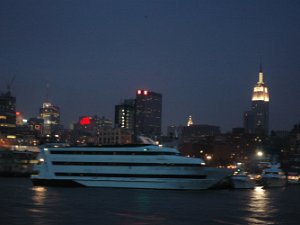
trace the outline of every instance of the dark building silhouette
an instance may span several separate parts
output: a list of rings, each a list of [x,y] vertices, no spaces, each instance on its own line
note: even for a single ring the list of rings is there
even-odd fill
[[[16,98],[11,95],[10,91],[6,92],[8,93],[2,94],[0,96],[0,133],[5,134],[14,134],[16,129]]]
[[[220,134],[221,133],[220,128],[219,126],[207,125],[189,125],[191,126],[187,126],[183,127],[182,132],[182,142],[185,143],[190,143],[197,142],[205,137],[210,136],[215,136]]]
[[[133,131],[134,130],[135,112],[135,99],[127,99],[129,100],[125,100],[122,104],[118,105],[115,106],[115,127],[120,128],[126,128]]]
[[[118,128],[120,127],[114,128],[112,126],[112,121],[104,117],[100,117],[96,115],[92,117],[90,116],[83,116],[79,117],[79,122],[74,125],[71,143],[79,145],[85,144],[98,145],[110,145],[131,144],[132,142],[132,130],[124,128]]]
[[[42,137],[43,132],[43,128],[44,120],[40,118],[30,118],[27,123],[28,125],[29,130],[33,132],[37,137]]]
[[[135,128],[134,132],[136,136],[140,135],[149,137],[155,140],[159,139],[161,135],[162,113],[162,95],[158,93],[152,92],[145,90],[137,90],[136,94],[135,107]]]
[[[260,65],[259,78],[259,79],[253,90],[252,99],[251,110],[246,112],[244,115],[244,127],[246,132],[252,134],[262,134],[267,135],[269,131],[269,97],[268,88],[265,84],[263,79],[263,75],[262,68]]]
[[[98,130],[104,127],[105,128],[111,128],[112,126],[112,121],[108,119],[103,116],[102,117],[95,115],[93,116],[80,116],[79,119],[78,123],[74,124],[74,130],[77,131],[78,131],[83,134],[89,134],[93,135],[97,134]]]

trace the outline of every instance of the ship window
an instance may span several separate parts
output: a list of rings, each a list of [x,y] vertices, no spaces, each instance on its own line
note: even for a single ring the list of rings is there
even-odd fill
[[[71,150],[51,150],[50,153],[53,154],[57,154],[74,155],[78,155],[82,154],[87,155],[115,155],[113,154],[122,155],[143,155],[145,156],[150,155],[148,156],[155,155],[181,155],[180,153],[176,152],[170,152],[154,151],[156,152],[148,151],[89,151]]]
[[[146,163],[122,162],[73,162],[57,161],[53,161],[52,163],[53,165],[68,166],[171,166],[178,167],[182,166],[187,167],[199,167],[202,165],[200,164],[194,164],[176,163]]]
[[[94,173],[61,173],[59,172],[54,174],[57,176],[75,176],[94,177],[126,177],[145,178],[173,178],[192,179],[205,179],[208,177],[205,175],[187,175],[167,174],[114,174],[108,173],[110,174]]]

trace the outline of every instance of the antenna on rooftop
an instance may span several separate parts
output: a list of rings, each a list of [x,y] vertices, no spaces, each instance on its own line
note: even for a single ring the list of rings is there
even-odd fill
[[[16,77],[16,75],[14,74],[11,80],[7,85],[7,92],[10,93],[11,89],[11,88]]]
[[[46,86],[46,101],[49,101],[49,93],[50,85],[47,81]]]
[[[260,56],[260,63],[259,68],[259,72],[262,72],[263,68],[262,70],[262,56]]]

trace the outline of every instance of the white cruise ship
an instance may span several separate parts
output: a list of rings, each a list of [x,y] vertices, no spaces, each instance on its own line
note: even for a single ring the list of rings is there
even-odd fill
[[[206,167],[204,161],[199,158],[184,157],[175,149],[152,145],[136,145],[114,146],[92,147],[72,147],[49,145],[45,145],[41,147],[40,154],[38,158],[39,162],[35,167],[31,178],[34,185],[51,186],[75,186],[98,187],[137,188],[166,189],[187,189],[191,190],[208,189],[216,184],[224,178],[231,175],[231,171],[226,169]]]

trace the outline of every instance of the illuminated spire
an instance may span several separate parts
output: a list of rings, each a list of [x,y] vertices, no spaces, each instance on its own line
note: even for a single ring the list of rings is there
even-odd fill
[[[46,100],[48,103],[49,99],[49,94],[50,84],[48,83],[46,83]]]
[[[259,75],[259,79],[258,83],[260,84],[264,84],[263,80],[263,76],[262,63],[261,56],[260,59],[260,66]]]
[[[260,63],[259,78],[257,84],[255,85],[253,90],[252,101],[262,101],[269,102],[269,95],[267,86],[264,83],[263,77],[262,64],[260,59]]]
[[[193,125],[192,116],[190,114],[187,124],[187,126],[192,126]]]
[[[258,84],[264,84],[263,79],[263,72],[259,72],[259,79]]]

